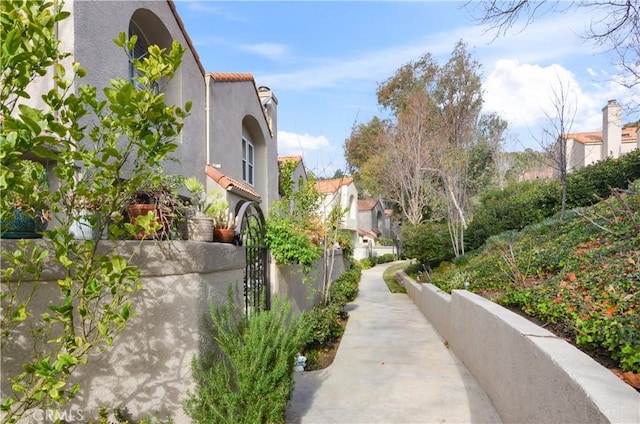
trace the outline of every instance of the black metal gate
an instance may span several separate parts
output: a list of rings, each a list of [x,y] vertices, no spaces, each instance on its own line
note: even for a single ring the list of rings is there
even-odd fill
[[[266,243],[266,225],[263,213],[256,202],[243,203],[237,213],[238,218],[238,235],[240,245],[246,248],[246,264],[244,282],[245,311],[248,315],[253,309],[270,309],[269,255]]]

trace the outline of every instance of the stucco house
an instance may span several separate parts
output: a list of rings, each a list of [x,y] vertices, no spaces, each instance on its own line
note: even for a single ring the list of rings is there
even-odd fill
[[[158,1],[89,1],[67,0],[63,6],[71,15],[59,23],[58,34],[61,50],[72,54],[67,60],[79,62],[87,71],[87,76],[75,83],[96,86],[99,92],[113,78],[132,78],[136,75],[129,56],[111,41],[121,32],[139,37],[133,55],[143,59],[149,45],[155,45],[169,50],[174,39],[186,48],[180,68],[173,78],[158,85],[158,91],[164,91],[167,104],[182,105],[189,100],[193,105],[177,141],[180,147],[171,155],[176,161],[165,161],[164,170],[169,174],[196,177],[210,190],[220,190],[235,211],[243,201],[257,201],[265,212],[272,198],[277,198],[277,100],[269,88],[257,86],[251,74],[206,72],[172,0]],[[44,93],[54,86],[51,74],[33,82],[31,89],[33,106],[42,106],[39,93]],[[185,189],[181,194],[188,194]]]
[[[271,201],[278,198],[277,135],[277,99],[268,87],[256,87],[254,77],[249,73],[223,73],[215,72],[206,74],[207,97],[206,102],[209,112],[206,123],[207,161],[206,173],[208,177],[207,186],[209,190],[217,189],[225,192],[231,208],[236,210],[245,201],[254,201],[259,203],[263,211],[267,212]]]
[[[360,199],[358,202],[358,224],[359,242],[371,241],[374,245],[379,238],[389,238],[391,234],[386,217],[384,208],[380,199]]]
[[[291,176],[293,185],[293,192],[297,191],[300,186],[303,182],[307,181],[308,177],[302,156],[298,155],[292,155],[290,156],[278,156],[277,160],[280,167],[283,167],[287,163],[291,162],[295,164],[295,167]]]
[[[574,133],[566,135],[567,147],[567,171],[571,172],[609,157],[617,158],[630,152],[635,149],[640,148],[640,125],[622,126],[621,115],[621,105],[615,100],[610,100],[603,109],[603,122],[601,131]]]
[[[340,225],[341,229],[352,232],[354,242],[357,242],[358,220],[358,192],[352,177],[344,177],[335,179],[317,180],[316,187],[319,193],[323,195],[320,206],[319,215],[323,221],[327,220],[331,212],[334,208],[339,207],[345,212]]]

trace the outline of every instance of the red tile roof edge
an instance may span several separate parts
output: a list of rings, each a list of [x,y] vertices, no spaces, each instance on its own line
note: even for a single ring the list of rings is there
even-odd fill
[[[227,176],[217,169],[210,165],[207,165],[206,172],[207,176],[217,183],[222,188],[226,190],[231,190],[236,189],[233,191],[239,192],[252,198],[256,200],[261,200],[261,195],[257,191],[245,183],[236,180],[232,178]]]

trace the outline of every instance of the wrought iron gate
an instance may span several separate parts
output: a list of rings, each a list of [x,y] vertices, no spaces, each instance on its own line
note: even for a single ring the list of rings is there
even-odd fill
[[[247,202],[242,204],[237,214],[239,218],[238,232],[239,242],[246,250],[246,264],[244,282],[245,311],[248,315],[253,309],[270,309],[269,255],[266,243],[266,225],[263,213],[256,202]]]

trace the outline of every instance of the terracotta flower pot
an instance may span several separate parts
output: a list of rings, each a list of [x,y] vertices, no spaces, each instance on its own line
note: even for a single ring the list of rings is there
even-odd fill
[[[215,229],[213,230],[214,242],[232,243],[234,239],[235,235],[235,230],[231,229]]]
[[[146,216],[149,211],[153,211],[156,217],[158,224],[162,225],[160,217],[157,210],[157,206],[153,204],[133,204],[127,207],[127,213],[132,224],[136,225],[136,218],[139,216]],[[136,239],[141,240],[152,239],[157,237],[157,233],[150,234],[146,234],[143,232],[141,232],[136,235]]]

